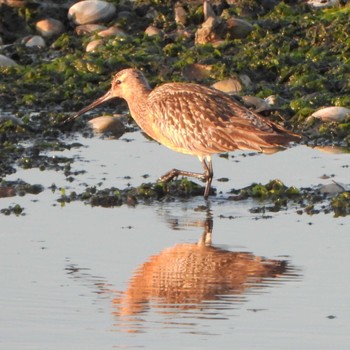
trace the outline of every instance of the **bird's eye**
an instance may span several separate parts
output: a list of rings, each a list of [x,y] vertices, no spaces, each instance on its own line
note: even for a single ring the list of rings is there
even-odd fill
[[[117,85],[121,84],[121,80],[116,80],[116,84],[119,84]]]

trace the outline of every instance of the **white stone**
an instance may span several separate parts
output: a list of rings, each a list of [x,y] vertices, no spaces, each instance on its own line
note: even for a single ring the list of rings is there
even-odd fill
[[[11,59],[5,56],[0,54],[0,67],[8,67],[17,65],[17,63]]]
[[[339,4],[339,0],[309,0],[307,1],[308,5],[309,5],[314,8],[324,8],[331,7],[335,6]]]
[[[81,1],[71,6],[68,12],[68,19],[72,21],[75,25],[106,22],[110,20],[116,12],[116,8],[113,4],[103,1]]]
[[[326,107],[319,110],[313,113],[311,116],[312,117],[319,119],[323,121],[334,122],[340,122],[344,120],[348,117],[350,117],[350,109],[343,107],[339,107],[334,106],[330,107]]]
[[[34,36],[28,37],[24,39],[26,48],[27,47],[35,47],[42,48],[46,46],[46,44],[44,40],[41,36],[36,35]]]
[[[92,41],[86,46],[86,52],[94,52],[99,46],[103,45],[103,40],[101,39],[97,39]]]

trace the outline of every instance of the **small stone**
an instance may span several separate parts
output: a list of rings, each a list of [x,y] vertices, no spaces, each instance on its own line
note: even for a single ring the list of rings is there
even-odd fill
[[[270,105],[263,99],[260,98],[255,96],[251,96],[247,95],[249,96],[243,96],[242,98],[243,100],[245,105],[249,108],[253,108],[255,111],[255,112],[259,112],[269,110],[271,109]]]
[[[163,36],[163,32],[158,28],[155,27],[151,25],[147,27],[145,31],[145,34],[149,36]]]
[[[253,26],[248,22],[234,17],[230,17],[226,22],[227,28],[227,33],[234,39],[240,38],[244,38],[249,35],[252,30],[253,30]]]
[[[323,8],[332,7],[338,5],[339,5],[339,0],[308,0],[307,3],[310,7],[315,8]]]
[[[77,35],[81,36],[86,35],[106,29],[106,26],[105,26],[98,24],[86,24],[84,25],[80,25],[75,28],[75,31]]]
[[[121,137],[124,134],[125,130],[124,125],[121,120],[117,117],[111,116],[101,116],[92,119],[88,122],[94,131],[98,133],[105,133],[117,138]]]
[[[204,18],[205,22],[209,17],[214,17],[216,16],[214,11],[209,1],[208,0],[204,0],[203,5],[203,10]]]
[[[183,76],[189,80],[199,80],[209,78],[212,69],[212,65],[207,65],[195,63],[194,64],[190,64],[184,67],[183,72],[182,71]]]
[[[339,122],[343,121],[348,117],[350,117],[350,109],[343,107],[339,107],[333,106],[335,107],[326,107],[319,110],[313,113],[309,118],[311,117],[319,119],[326,122]]]
[[[92,52],[96,51],[96,50],[99,46],[103,45],[104,41],[101,39],[97,39],[92,41],[86,46],[86,52]]]
[[[71,6],[68,12],[68,19],[72,21],[76,25],[96,23],[106,22],[110,20],[116,13],[116,9],[114,5],[110,3],[103,1],[81,1]]]
[[[212,85],[212,87],[223,92],[228,93],[236,93],[241,91],[243,87],[242,84],[239,79],[233,78],[229,78],[224,80],[219,81]]]
[[[4,4],[10,7],[18,7],[16,8],[25,7],[27,5],[27,1],[25,0],[0,0],[0,5]]]
[[[13,60],[5,56],[0,54],[0,67],[8,67],[17,65],[17,63]]]
[[[215,43],[221,42],[225,33],[226,25],[224,21],[217,17],[209,17],[196,32],[195,35],[195,43],[196,45],[200,44]]]
[[[341,193],[345,191],[345,189],[341,184],[335,183],[331,183],[326,185],[321,186],[319,190],[321,192],[319,193],[332,194],[336,194]]]
[[[64,26],[62,22],[58,20],[51,18],[47,18],[36,23],[36,30],[44,37],[50,38],[51,37],[56,36],[64,32]]]
[[[122,29],[117,26],[112,26],[108,28],[98,32],[98,35],[101,37],[117,36],[126,37],[127,35]]]
[[[47,45],[46,44],[44,40],[41,36],[35,35],[36,36],[27,37],[22,40],[25,42],[25,47],[32,47],[43,48]]]
[[[175,21],[178,25],[182,25],[184,26],[186,25],[187,17],[187,13],[183,7],[181,3],[177,2],[175,5],[174,11],[175,17]]]

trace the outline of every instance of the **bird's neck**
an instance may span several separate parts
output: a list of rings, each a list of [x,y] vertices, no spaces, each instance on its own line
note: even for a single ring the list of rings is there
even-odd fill
[[[125,96],[125,99],[128,105],[131,115],[135,121],[140,127],[144,131],[151,136],[149,130],[149,123],[147,120],[147,103],[148,97],[152,89],[147,86],[139,86],[135,89],[131,90],[131,94],[129,96]]]

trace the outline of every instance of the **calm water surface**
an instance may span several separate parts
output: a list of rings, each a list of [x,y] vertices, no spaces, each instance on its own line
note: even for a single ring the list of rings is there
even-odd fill
[[[125,187],[128,183],[134,186],[146,181],[153,181],[172,166],[197,171],[201,166],[194,158],[177,154],[146,140],[136,132],[119,140],[77,139],[87,147],[53,154],[73,155],[79,158],[74,164],[75,170],[88,170],[69,184],[62,173],[35,170],[19,171],[6,180],[21,178],[27,182],[43,184],[47,189],[39,195],[0,199],[1,209],[17,203],[25,208],[25,216],[1,216],[0,245],[1,266],[0,319],[0,349],[110,349],[118,348],[175,349],[350,349],[350,286],[348,254],[350,245],[349,218],[335,218],[330,215],[297,215],[295,208],[271,214],[269,218],[248,212],[255,202],[228,202],[222,199],[229,189],[245,187],[255,181],[264,183],[277,177],[286,184],[300,187],[329,183],[333,181],[349,184],[350,155],[346,154],[329,154],[301,146],[269,156],[234,153],[234,158],[214,158],[215,182],[219,195],[212,199],[208,208],[201,197],[183,201],[107,209],[90,207],[79,202],[61,206],[56,200],[60,195],[60,191],[52,192],[48,187],[53,183],[70,191],[81,191],[88,185]],[[216,181],[227,176],[228,182]],[[332,179],[320,179],[324,174]]]

